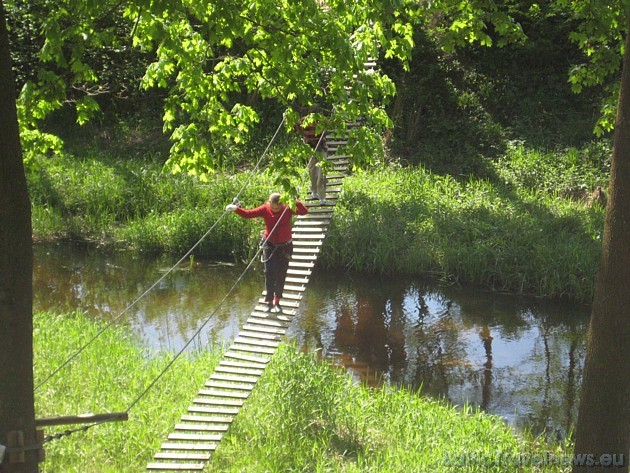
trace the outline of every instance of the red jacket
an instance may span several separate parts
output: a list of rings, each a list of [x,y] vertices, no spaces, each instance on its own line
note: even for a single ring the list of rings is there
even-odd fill
[[[251,210],[246,210],[239,207],[236,209],[235,213],[244,218],[251,218],[262,217],[265,222],[265,239],[271,234],[268,241],[273,244],[281,244],[291,240],[292,236],[291,223],[291,218],[293,214],[304,215],[308,213],[308,209],[300,201],[296,201],[296,212],[290,208],[283,204],[281,208],[276,214],[272,211],[269,204],[267,203]]]

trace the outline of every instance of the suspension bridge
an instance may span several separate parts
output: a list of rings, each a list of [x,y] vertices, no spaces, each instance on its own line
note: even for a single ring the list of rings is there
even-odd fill
[[[327,139],[330,172],[327,176],[326,203],[322,205],[315,199],[305,202],[310,211],[305,215],[297,217],[292,231],[293,251],[284,288],[282,313],[267,312],[263,292],[254,309],[220,362],[181,418],[147,467],[147,471],[202,471],[228,430],[233,420],[255,387],[265,368],[281,342],[291,321],[296,314],[330,224],[334,210],[349,163],[348,156],[337,155],[337,149],[347,143],[347,138],[333,138]]]
[[[349,164],[349,156],[337,153],[348,141],[348,135],[327,137],[326,193],[324,202],[314,198],[307,199],[308,214],[297,217],[292,229],[293,253],[290,260],[284,289],[281,313],[268,312],[263,292],[250,315],[210,377],[200,389],[185,413],[180,419],[146,468],[149,472],[202,471],[228,431],[231,424],[250,395],[282,340],[290,323],[297,312],[328,230]],[[162,372],[131,404],[126,411],[99,415],[68,416],[35,420],[38,427],[71,424],[90,424],[44,438],[35,446],[12,448],[15,456],[28,449],[41,449],[49,441],[91,428],[106,422],[127,420],[129,412],[173,364],[190,343],[192,338]],[[175,268],[188,257],[201,242],[217,226],[218,220],[184,256],[167,272],[39,384],[35,387],[36,391],[71,362],[154,288]],[[284,119],[254,169],[255,173],[283,124]],[[369,59],[365,64],[365,69],[375,69],[376,62]],[[220,304],[226,301],[234,286]],[[358,125],[348,123],[348,129]]]

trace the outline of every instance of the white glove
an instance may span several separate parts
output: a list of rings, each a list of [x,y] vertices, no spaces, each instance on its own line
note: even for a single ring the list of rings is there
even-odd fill
[[[237,205],[233,204],[230,204],[226,206],[225,210],[228,212],[233,212],[238,208]]]

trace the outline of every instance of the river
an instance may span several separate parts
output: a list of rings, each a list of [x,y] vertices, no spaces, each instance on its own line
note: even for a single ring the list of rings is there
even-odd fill
[[[577,399],[585,354],[585,338],[590,310],[587,306],[439,284],[416,277],[381,277],[315,271],[287,335],[307,350],[318,350],[322,357],[345,368],[356,379],[375,386],[386,382],[419,391],[424,395],[445,399],[457,405],[468,404],[499,415],[516,428],[562,438],[576,421]],[[130,326],[146,349],[178,351],[191,339],[189,346],[199,348],[214,344],[229,344],[249,315],[263,288],[264,274],[257,263],[245,274],[243,265],[190,259],[168,272],[177,259],[144,257],[127,253],[112,253],[65,244],[35,245],[34,264],[34,311],[66,312],[81,309],[95,318]]]

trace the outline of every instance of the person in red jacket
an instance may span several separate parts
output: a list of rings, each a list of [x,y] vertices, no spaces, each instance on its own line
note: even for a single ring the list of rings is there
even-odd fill
[[[230,204],[226,207],[226,211],[232,211],[244,218],[263,218],[265,222],[265,229],[262,246],[263,252],[263,259],[265,266],[265,277],[267,312],[275,308],[275,312],[283,312],[280,304],[289,263],[293,251],[291,219],[294,214],[301,215],[307,214],[308,210],[302,202],[297,201],[295,211],[280,202],[281,193],[272,193],[266,203],[254,209],[246,210],[235,204]]]

